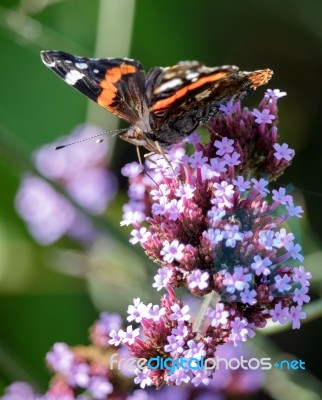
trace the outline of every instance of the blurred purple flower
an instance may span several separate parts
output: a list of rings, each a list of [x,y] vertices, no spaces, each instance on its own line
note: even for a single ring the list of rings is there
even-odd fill
[[[46,360],[49,366],[55,371],[60,373],[67,374],[71,371],[74,360],[74,355],[67,345],[64,343],[55,343],[52,351],[48,352],[46,356]]]
[[[108,203],[113,199],[116,192],[117,182],[115,176],[111,173],[102,168],[88,168],[83,171],[81,171],[71,180],[66,184],[66,189],[74,200],[91,214],[101,214],[105,209]]]
[[[47,244],[55,241],[67,233],[69,229],[74,223],[76,219],[76,211],[68,201],[62,195],[55,191],[51,185],[41,178],[33,176],[26,176],[23,179],[16,197],[16,208],[22,218],[27,222],[30,232],[37,241],[43,244]]]
[[[265,379],[265,373],[260,368],[256,369],[249,369],[239,368],[235,370],[225,368],[225,364],[221,363],[221,368],[217,369],[210,383],[209,388],[213,388],[233,397],[236,395],[238,396],[250,394],[260,389]],[[248,360],[255,356],[249,348],[245,345],[243,347],[237,348],[230,344],[223,344],[225,345],[219,346],[215,354],[216,357],[222,358],[229,360],[234,358],[239,359],[242,357],[247,360]]]
[[[77,173],[88,168],[99,166],[104,167],[106,163],[106,159],[108,152],[108,140],[107,138],[102,142],[98,144],[93,140],[89,140],[84,144],[76,144],[54,152],[55,145],[66,144],[76,141],[89,138],[101,133],[102,129],[93,125],[88,124],[84,124],[77,127],[67,136],[58,139],[57,142],[45,145],[36,151],[34,155],[35,164],[38,170],[46,177],[54,181],[59,181],[72,180]]]
[[[5,393],[1,398],[1,400],[34,400],[41,399],[41,397],[36,394],[32,388],[28,383],[22,382],[17,381],[12,384],[6,388]]]
[[[113,198],[117,189],[117,182],[115,176],[106,169],[106,158],[108,150],[107,140],[98,145],[89,141],[88,144],[79,144],[54,152],[54,145],[45,145],[34,153],[35,163],[40,173],[62,187],[73,199],[78,204],[91,214],[99,214],[103,212],[108,204]],[[22,179],[21,184],[16,196],[16,210],[26,222],[33,237],[41,244],[49,244],[66,235],[81,241],[90,241],[94,234],[94,228],[88,218],[74,207],[68,199],[58,192],[46,181],[39,177],[27,176]],[[74,130],[69,137],[64,139],[64,144],[90,137],[100,132],[99,128],[89,125],[82,125]]]

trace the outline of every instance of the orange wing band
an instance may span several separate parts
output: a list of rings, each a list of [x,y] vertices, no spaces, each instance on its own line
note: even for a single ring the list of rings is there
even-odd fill
[[[155,103],[152,108],[153,111],[159,111],[164,109],[168,107],[178,99],[186,95],[187,92],[193,90],[206,84],[210,82],[214,82],[219,80],[227,76],[227,72],[217,72],[217,73],[198,79],[197,81],[190,84],[180,89],[170,97],[160,100]]]
[[[116,91],[117,93],[117,88],[115,84],[116,83],[121,80],[123,75],[131,74],[136,72],[137,70],[135,66],[127,64],[121,64],[120,66],[109,69],[106,71],[105,78],[100,84],[100,87],[103,89],[97,100],[98,104],[106,108],[110,106],[114,102],[115,96]]]

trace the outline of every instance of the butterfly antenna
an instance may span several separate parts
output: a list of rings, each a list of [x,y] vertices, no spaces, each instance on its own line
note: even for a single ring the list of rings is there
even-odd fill
[[[113,133],[112,137],[119,133],[127,130],[129,128],[121,128],[123,129],[119,129],[111,131],[104,132],[93,136],[78,140],[64,145],[60,145],[55,147],[55,150],[59,150],[72,145],[76,144],[102,136],[109,135],[107,134]],[[101,140],[97,140],[97,143],[101,143],[103,140],[102,138]]]

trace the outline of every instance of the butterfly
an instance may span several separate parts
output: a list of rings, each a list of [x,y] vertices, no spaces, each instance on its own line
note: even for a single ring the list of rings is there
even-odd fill
[[[231,65],[227,65],[216,67],[208,67],[197,61],[185,61],[169,67],[154,67],[146,74],[141,63],[135,60],[126,58],[89,58],[77,56],[60,51],[42,51],[41,56],[43,63],[67,83],[107,110],[130,124],[129,128],[118,136],[137,146],[142,146],[151,152],[160,153],[168,147],[181,141],[193,132],[196,128],[205,123],[215,115],[220,112],[219,107],[229,101],[237,101],[249,95],[258,87],[267,83],[273,73],[270,69],[266,69],[249,72],[240,71],[238,67]]]

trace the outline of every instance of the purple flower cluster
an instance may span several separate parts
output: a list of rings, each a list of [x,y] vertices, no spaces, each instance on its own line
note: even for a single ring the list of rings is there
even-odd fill
[[[110,345],[118,346],[122,344],[128,347],[130,355],[136,358],[143,358],[148,359],[159,356],[163,358],[172,357],[176,358],[180,355],[191,358],[191,353],[196,358],[206,355],[206,350],[205,343],[198,343],[193,340],[195,336],[192,329],[191,318],[188,305],[184,305],[176,298],[172,289],[168,287],[168,296],[165,295],[161,300],[161,306],[149,304],[145,305],[139,298],[134,300],[134,305],[130,305],[128,309],[128,322],[134,321],[142,326],[142,333],[140,328],[133,329],[132,325],[127,326],[126,330],[113,330],[109,333],[111,338],[109,341]],[[154,385],[159,388],[163,383],[180,385],[183,381],[186,383],[190,381],[197,387],[203,379],[208,379],[208,376],[200,377],[196,375],[195,377],[191,376],[191,371],[177,370],[171,375],[165,370],[161,369],[152,370],[146,368],[143,370],[135,369],[136,377],[134,381],[142,387]]]
[[[50,368],[57,374],[52,382],[51,386],[46,394],[46,399],[53,395],[58,396],[66,395],[73,399],[76,392],[82,390],[97,400],[104,400],[113,391],[113,387],[108,378],[108,369],[107,360],[103,360],[99,361],[102,356],[101,352],[95,352],[95,348],[89,348],[82,346],[72,349],[63,343],[56,343],[52,351],[48,353],[46,359]]]
[[[27,383],[18,381],[13,383],[7,387],[5,393],[1,398],[1,400],[41,400],[42,398],[34,392],[33,388]]]
[[[261,371],[244,370],[238,371],[221,368],[207,388],[197,387],[203,378],[200,372],[191,378],[191,382],[183,387],[166,387],[158,391],[138,389],[133,386],[133,372],[127,370],[121,363],[121,370],[110,366],[110,358],[115,351],[114,345],[110,345],[109,331],[119,331],[125,345],[118,349],[118,356],[126,359],[138,344],[133,344],[131,340],[132,335],[129,328],[126,333],[120,329],[122,321],[119,315],[102,312],[98,321],[91,327],[91,345],[71,347],[64,343],[56,343],[46,357],[48,366],[55,373],[49,388],[43,395],[36,394],[29,384],[22,382],[16,382],[6,388],[5,394],[0,399],[5,400],[103,400],[107,399],[116,400],[160,400],[166,398],[178,398],[182,400],[195,399],[224,399],[223,395],[244,394],[252,393],[261,387],[264,376]],[[186,356],[197,357],[205,354],[206,345],[195,345],[193,340],[189,340],[188,330],[191,336],[191,324],[186,320],[189,318],[187,305],[185,311],[181,310],[181,303],[177,301],[170,290],[169,296],[163,298],[164,308],[160,309],[156,306],[145,306],[137,299],[134,305],[129,307],[129,320],[141,321],[146,315],[145,328],[149,332],[148,320],[157,327],[161,327],[160,320],[166,320],[166,308],[171,306],[170,319],[176,336],[181,330],[181,335],[189,344],[185,352]],[[245,349],[236,351],[231,345],[223,345],[219,351],[218,356],[228,359],[242,355],[249,358],[249,352]],[[146,371],[136,372],[135,382],[140,384],[142,388],[149,384],[150,378],[146,376]],[[189,381],[187,377],[179,373],[172,378],[174,383]],[[175,345],[169,337],[168,350],[173,355]],[[158,331],[154,333],[162,340],[165,331]],[[182,316],[181,322],[175,322],[174,318]],[[142,347],[141,352],[147,354],[151,353]]]
[[[71,347],[63,343],[56,343],[45,358],[54,375],[47,393],[39,397],[28,386],[18,383],[7,388],[4,400],[26,398],[44,400],[87,400],[91,399],[148,400],[168,398],[201,400],[222,399],[224,395],[248,394],[261,386],[263,375],[259,372],[240,370],[235,371],[176,368],[173,372],[163,368],[111,369],[110,362],[116,346],[120,357],[140,359],[161,358],[206,360],[217,356],[230,358],[245,351],[240,345],[255,336],[255,329],[265,327],[269,319],[281,325],[291,321],[293,329],[298,329],[305,314],[301,307],[310,300],[308,293],[311,274],[304,270],[300,244],[290,228],[303,212],[286,188],[269,186],[290,164],[295,152],[285,144],[278,144],[277,101],[287,93],[276,90],[267,90],[259,106],[251,111],[231,102],[220,107],[222,114],[215,116],[208,124],[209,141],[203,144],[198,133],[190,134],[187,147],[173,146],[165,155],[153,155],[146,162],[145,170],[137,163],[126,164],[121,173],[129,178],[129,202],[125,205],[122,225],[133,225],[130,242],[141,246],[159,267],[152,286],[158,291],[167,289],[159,304],[146,304],[137,297],[128,308],[128,326],[123,327],[119,315],[104,313],[91,329],[91,345]],[[59,151],[59,162],[46,147],[35,154],[36,166],[46,178],[60,184],[78,204],[90,213],[102,212],[115,188],[114,178],[106,171],[104,161],[107,149],[96,145],[94,153],[79,145],[79,153],[70,153]],[[42,243],[50,243],[63,235],[86,238],[91,229],[87,219],[46,181],[36,176],[25,177],[17,196],[17,209],[26,221],[34,237]],[[209,307],[200,307],[199,315],[194,316],[190,306],[175,296],[174,288],[185,287],[194,297],[205,298]],[[91,135],[83,128],[77,139]],[[139,384],[141,389],[133,391],[133,375],[135,384]],[[148,387],[162,388],[160,392],[155,393]]]
[[[106,158],[109,144],[105,141],[98,146],[93,144],[68,147],[56,152],[52,144],[46,145],[35,152],[34,159],[36,167],[40,173],[50,181],[54,182],[66,191],[74,201],[90,214],[98,214],[102,213],[117,191],[117,181],[113,174],[106,169]],[[32,236],[41,244],[50,244],[65,235],[80,240],[87,241],[91,239],[93,234],[93,227],[88,218],[74,207],[68,199],[56,190],[48,181],[37,176],[28,175],[23,178],[16,197],[16,210],[25,221]],[[100,129],[91,125],[82,125],[74,130],[68,137],[63,139],[66,143],[87,138],[99,133]]]
[[[55,343],[51,351],[47,353],[46,360],[49,367],[55,374],[46,393],[42,395],[36,395],[30,386],[24,383],[17,382],[7,388],[5,395],[0,399],[9,400],[23,400],[27,399],[34,400],[88,400],[92,399],[99,400],[104,400],[108,398],[112,398],[126,400],[127,394],[130,384],[125,388],[122,389],[122,383],[119,376],[109,369],[109,356],[113,349],[108,344],[109,339],[108,334],[111,329],[119,329],[122,322],[120,316],[116,314],[101,313],[100,320],[94,324],[91,330],[91,335],[92,343],[88,346],[82,346],[70,347],[64,343]],[[120,397],[109,396],[114,390],[122,392]]]
[[[311,274],[304,269],[300,245],[289,228],[293,220],[301,217],[302,208],[294,204],[293,198],[284,187],[272,189],[267,185],[281,175],[294,156],[294,151],[285,144],[277,144],[277,100],[286,94],[276,89],[267,91],[258,108],[251,111],[242,107],[239,102],[220,107],[224,113],[213,118],[208,125],[210,141],[203,145],[198,134],[192,134],[188,139],[194,150],[174,146],[165,157],[158,155],[152,157],[146,162],[147,174],[142,174],[142,168],[136,163],[127,164],[122,171],[130,180],[129,193],[130,201],[124,207],[124,218],[120,225],[133,225],[131,244],[139,243],[150,258],[160,266],[153,285],[157,290],[186,286],[194,296],[202,297],[210,293],[220,296],[220,301],[207,309],[208,327],[198,340],[194,339],[185,306],[177,303],[165,308],[165,314],[157,322],[149,317],[150,308],[140,304],[134,306],[141,315],[134,320],[141,324],[146,338],[144,342],[139,337],[139,328],[129,331],[130,339],[123,333],[117,333],[116,345],[120,342],[131,347],[131,353],[138,357],[146,357],[148,351],[170,352],[173,357],[195,351],[190,346],[212,358],[219,344],[232,343],[237,346],[254,336],[256,328],[263,328],[269,318],[282,324],[291,321],[294,330],[300,327],[300,320],[306,317],[301,306],[309,301],[308,288]],[[209,376],[193,377],[180,372],[174,377],[156,375],[156,371],[146,371],[145,376],[141,371],[136,379],[147,385],[161,386],[162,382],[169,384],[174,378],[176,384],[190,380],[207,383]],[[167,343],[159,340],[162,334],[167,336]]]
[[[197,332],[193,332],[192,320],[189,306],[184,304],[176,298],[173,290],[168,286],[168,294],[162,297],[161,306],[149,304],[145,305],[139,298],[134,300],[134,305],[129,305],[127,321],[139,323],[142,329],[138,328],[134,329],[132,325],[127,326],[126,330],[111,330],[109,343],[115,346],[124,345],[128,348],[129,354],[138,359],[143,358],[148,359],[158,357],[165,359],[182,357],[187,360],[191,359],[212,358],[216,356],[228,359],[247,353],[246,349],[236,350],[229,344],[225,344],[216,348],[222,341],[221,336],[216,337],[205,335],[199,338]],[[178,368],[171,374],[166,370],[145,368],[144,370],[136,369],[134,382],[140,385],[142,389],[153,385],[158,388],[165,384],[179,386],[184,383],[196,388],[202,385],[209,385],[209,391],[223,390],[231,394],[238,392],[249,393],[258,389],[263,381],[263,375],[261,371],[250,372],[228,370],[223,368],[216,372],[183,368]],[[253,385],[244,385],[242,390],[237,383],[236,379],[241,382],[245,379],[252,381]],[[226,382],[225,384],[222,379],[224,375]],[[222,314],[221,319],[226,318]]]

